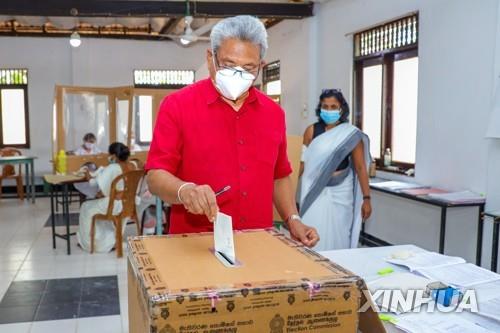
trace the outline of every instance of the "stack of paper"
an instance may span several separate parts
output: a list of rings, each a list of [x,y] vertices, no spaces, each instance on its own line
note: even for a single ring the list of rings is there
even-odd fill
[[[439,194],[448,193],[447,191],[440,189],[434,188],[428,187],[430,188],[424,188],[410,189],[402,190],[402,192],[410,195],[419,196],[425,196],[430,194],[434,194],[441,193]]]
[[[470,263],[463,263],[461,264],[424,268],[420,268],[416,270],[420,274],[434,280],[458,287],[469,287],[480,284],[500,280],[500,275],[493,272]]]
[[[430,313],[422,312],[420,313],[414,313],[408,314],[398,317],[396,324],[397,327],[406,332],[411,333],[492,333],[492,331],[477,325],[473,322],[466,320],[458,313],[452,313],[436,312]]]
[[[466,262],[463,258],[448,256],[432,252],[420,252],[418,253],[413,253],[410,257],[403,259],[386,258],[385,260],[390,263],[407,267],[410,271],[418,273],[434,281],[438,281],[458,287],[466,287],[500,280],[500,275],[472,264]]]
[[[417,253],[411,253],[409,258],[404,259],[386,258],[385,260],[390,263],[407,267],[411,271],[415,271],[421,268],[427,268],[438,267],[457,264],[465,263],[466,261],[462,258],[443,255],[435,252],[419,252]]]
[[[484,316],[495,320],[500,321],[500,297],[496,297],[483,302],[480,302],[479,307],[479,314]]]
[[[485,197],[479,194],[469,191],[460,191],[462,192],[440,193],[433,193],[429,194],[429,197],[438,200],[450,203],[460,204],[461,203],[481,203],[485,202]]]
[[[372,295],[376,295],[377,291],[386,290],[397,290],[402,292],[406,296],[409,290],[426,290],[428,284],[434,281],[411,273],[393,273],[384,276],[374,281],[368,282],[368,287]],[[412,307],[407,309],[402,309],[401,304],[393,302],[389,304],[384,304],[384,297],[380,297],[374,300],[382,312],[390,312],[398,314],[413,310],[417,307],[420,307],[420,304],[412,304]]]
[[[377,188],[385,189],[395,191],[401,191],[399,190],[409,189],[424,188],[425,186],[420,185],[412,183],[408,183],[396,181],[387,181],[383,182],[371,183],[370,185]]]
[[[479,313],[477,314],[500,322],[500,280],[498,281],[492,282],[474,286],[478,303]]]

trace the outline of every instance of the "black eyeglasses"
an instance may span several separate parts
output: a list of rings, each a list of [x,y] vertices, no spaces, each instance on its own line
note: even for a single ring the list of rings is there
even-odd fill
[[[255,69],[251,71],[245,70],[241,70],[231,67],[225,65],[221,65],[218,60],[217,55],[214,51],[213,53],[213,57],[216,68],[221,68],[220,73],[225,76],[234,76],[238,73],[243,79],[248,80],[255,80],[257,76],[258,77],[260,70],[260,66]]]

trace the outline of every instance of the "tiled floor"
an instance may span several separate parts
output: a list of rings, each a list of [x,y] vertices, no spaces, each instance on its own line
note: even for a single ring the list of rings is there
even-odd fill
[[[60,279],[13,281],[0,303],[0,324],[5,324],[22,322],[56,320],[112,315],[120,315],[120,310],[117,275],[112,276]]]
[[[63,217],[62,213],[56,213],[55,216],[55,225],[58,226],[64,226],[66,225],[64,220]],[[78,225],[79,221],[79,214],[77,213],[70,213],[70,225],[74,225],[74,226]],[[46,227],[51,227],[52,223],[52,219],[51,219],[50,215],[49,215],[45,224]]]
[[[36,204],[23,203],[15,199],[6,199],[0,200],[0,300],[3,298],[12,282],[25,281],[111,276],[117,276],[120,308],[120,315],[108,315],[97,317],[35,321],[12,324],[0,324],[0,333],[80,333],[84,332],[95,333],[128,333],[128,328],[127,284],[126,265],[126,246],[124,245],[125,257],[118,259],[115,252],[90,255],[76,246],[76,240],[72,236],[71,253],[70,257],[66,253],[66,245],[64,240],[57,239],[57,249],[52,249],[51,228],[44,227],[50,212],[50,201],[46,198],[37,198]],[[128,225],[126,232],[127,236],[135,234],[135,225]],[[106,314],[105,309],[90,309],[102,313]],[[78,205],[74,204],[72,211],[77,211]],[[72,226],[72,231],[76,231],[76,226]],[[14,313],[22,314],[13,310]]]

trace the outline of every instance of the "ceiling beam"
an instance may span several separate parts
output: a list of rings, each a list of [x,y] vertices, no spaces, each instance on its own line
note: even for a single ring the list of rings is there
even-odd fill
[[[87,34],[80,31],[80,35],[82,38],[93,38],[116,39],[138,40],[159,41],[171,40],[172,39],[162,36],[151,35],[129,34],[123,34],[97,33]],[[13,37],[46,37],[65,38],[69,38],[71,32],[65,33],[67,32],[18,32],[14,30],[10,31],[0,31],[0,37],[10,36]]]
[[[146,17],[169,16],[177,17],[184,16],[186,10],[184,1],[131,0],[5,0],[1,0],[0,5],[0,15],[19,16],[54,16],[109,17]],[[257,16],[261,18],[281,18],[298,19],[313,16],[313,3],[272,3],[218,2],[212,1],[202,2],[190,1],[191,14],[196,17],[224,17],[244,14]]]
[[[164,35],[169,34],[174,30],[177,25],[181,22],[182,18],[178,17],[180,18],[170,18],[168,22],[162,27],[159,33],[160,34]]]
[[[283,21],[283,19],[269,19],[269,20],[265,22],[265,25],[266,29],[269,29],[274,26]]]

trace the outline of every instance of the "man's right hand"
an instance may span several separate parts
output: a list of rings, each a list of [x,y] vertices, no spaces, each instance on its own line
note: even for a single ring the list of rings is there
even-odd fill
[[[206,215],[210,222],[214,222],[218,211],[218,208],[215,194],[211,187],[207,185],[199,185],[189,184],[182,188],[179,193],[179,197],[183,205],[188,212],[192,214],[201,215]]]

